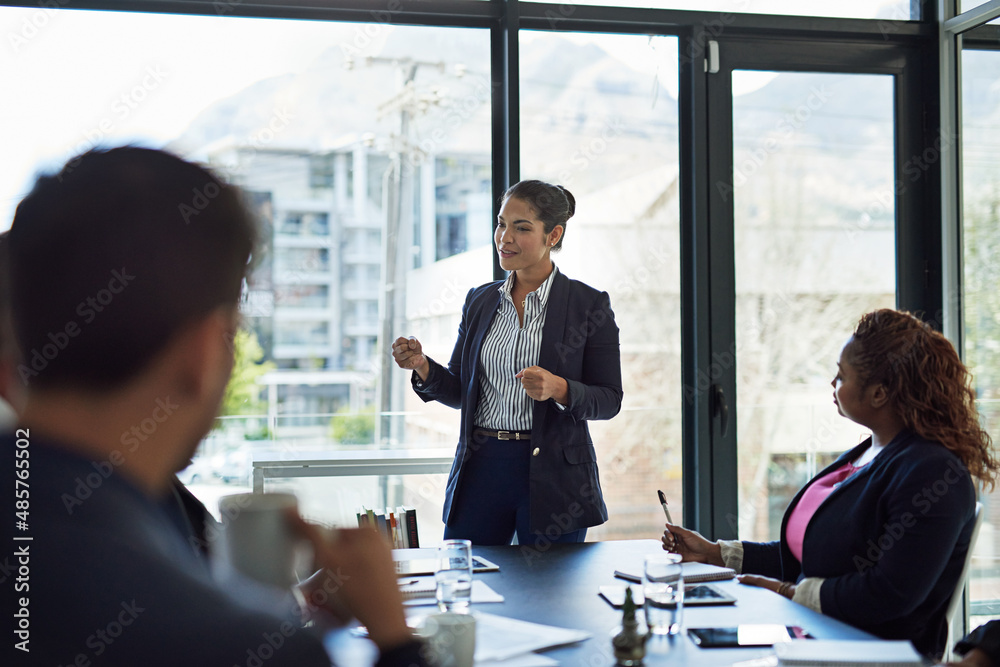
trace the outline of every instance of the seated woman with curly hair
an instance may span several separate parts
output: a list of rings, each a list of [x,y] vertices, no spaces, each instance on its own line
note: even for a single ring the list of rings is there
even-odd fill
[[[784,514],[779,541],[764,543],[732,541],[711,542],[695,532],[668,523],[663,536],[663,548],[681,554],[685,560],[725,565],[743,574],[742,583],[769,588],[804,605],[883,638],[910,640],[921,653],[937,657],[943,653],[947,636],[945,613],[962,571],[974,524],[976,489],[973,479],[992,489],[998,469],[988,434],[979,426],[970,374],[948,339],[909,313],[885,309],[864,315],[842,351],[833,384],[834,398],[840,414],[871,430],[872,436],[840,457],[799,491]]]

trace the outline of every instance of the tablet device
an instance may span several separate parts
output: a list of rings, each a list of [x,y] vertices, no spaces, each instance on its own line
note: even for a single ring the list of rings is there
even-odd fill
[[[725,648],[764,647],[790,641],[797,638],[812,638],[800,626],[787,626],[776,624],[742,624],[734,627],[704,628],[690,628],[688,632],[694,643],[703,648]]]
[[[409,576],[430,575],[434,574],[437,568],[436,549],[415,549],[411,550],[399,549],[393,551],[395,569],[398,576]],[[480,556],[473,555],[473,572],[481,572],[500,571],[498,565]],[[431,554],[406,554],[405,551],[429,551]]]
[[[736,604],[736,598],[718,587],[707,584],[692,584],[685,586],[685,592],[684,605],[689,606],[720,605]],[[626,585],[604,585],[599,587],[599,594],[616,609],[624,605]],[[637,606],[643,605],[644,600],[641,586],[632,586],[633,599]]]

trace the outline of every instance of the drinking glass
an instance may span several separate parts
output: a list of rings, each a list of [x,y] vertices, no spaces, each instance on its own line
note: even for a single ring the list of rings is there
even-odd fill
[[[681,564],[682,558],[679,554],[661,553],[646,556],[644,563],[644,583],[643,587],[646,621],[651,633],[659,635],[675,635],[680,632],[683,612],[684,590],[683,576]]]
[[[471,549],[471,542],[467,540],[445,540],[437,550],[437,568],[435,573],[436,589],[436,598],[440,611],[445,612],[468,613],[471,596],[472,573],[473,569]]]

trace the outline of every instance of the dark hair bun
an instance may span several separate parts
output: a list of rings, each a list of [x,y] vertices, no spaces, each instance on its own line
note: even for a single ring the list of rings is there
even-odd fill
[[[559,190],[563,192],[566,197],[568,204],[568,217],[572,217],[575,213],[576,202],[574,197],[570,191],[564,187],[560,185],[555,185]]]

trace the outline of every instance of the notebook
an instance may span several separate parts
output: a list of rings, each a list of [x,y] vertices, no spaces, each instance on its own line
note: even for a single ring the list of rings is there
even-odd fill
[[[685,606],[724,605],[736,603],[736,598],[728,593],[710,584],[685,585],[685,597],[684,602]],[[601,585],[598,594],[615,608],[620,608],[624,605],[626,585]],[[632,586],[633,600],[637,606],[641,606],[645,603],[641,586]]]
[[[694,583],[725,580],[730,579],[736,576],[736,571],[730,568],[721,567],[705,563],[685,562],[681,564],[685,583]],[[614,574],[619,578],[638,583],[642,583],[642,575],[617,569]]]
[[[783,644],[776,644],[774,648],[779,667],[915,667],[923,664],[922,657],[908,641],[896,640],[818,640],[796,641]]]
[[[409,549],[393,549],[393,557],[397,575],[401,577],[427,575],[433,575],[437,568],[437,548],[411,548]],[[500,571],[498,565],[480,556],[473,554],[473,571],[477,573],[483,572]]]

